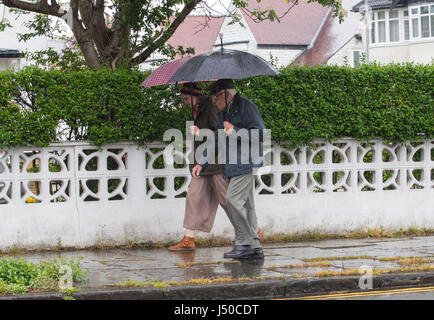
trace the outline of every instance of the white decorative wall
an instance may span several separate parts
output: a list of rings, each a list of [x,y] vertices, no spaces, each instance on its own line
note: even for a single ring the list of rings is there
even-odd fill
[[[184,215],[185,195],[191,178],[187,165],[164,165],[163,156],[164,144],[154,143],[142,148],[130,143],[108,144],[101,149],[86,143],[58,143],[45,148],[17,148],[0,151],[0,249],[13,247],[36,248],[54,247],[59,245],[81,247],[104,244],[113,245],[134,242],[156,242],[178,240],[183,232],[182,224]],[[263,227],[268,235],[278,233],[293,234],[303,232],[343,233],[359,229],[384,228],[434,228],[434,141],[430,140],[402,145],[385,143],[379,140],[364,144],[351,139],[342,139],[334,143],[316,141],[312,148],[302,147],[291,150],[274,144],[266,153],[272,156],[273,162],[270,173],[256,178],[256,208],[259,225]],[[233,232],[226,216],[220,208],[212,234],[232,238]]]

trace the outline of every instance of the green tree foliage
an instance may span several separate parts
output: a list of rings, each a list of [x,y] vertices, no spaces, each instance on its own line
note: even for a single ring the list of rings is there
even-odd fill
[[[267,127],[272,129],[273,139],[280,141],[289,141],[298,145],[307,143],[316,138],[334,140],[340,137],[353,137],[363,141],[380,137],[391,142],[414,140],[433,136],[434,120],[434,65],[427,66],[407,64],[403,65],[395,64],[383,66],[372,64],[357,68],[330,66],[285,68],[281,70],[282,75],[274,78],[268,77],[255,78],[242,82],[241,87],[244,95],[249,97],[259,105]]]

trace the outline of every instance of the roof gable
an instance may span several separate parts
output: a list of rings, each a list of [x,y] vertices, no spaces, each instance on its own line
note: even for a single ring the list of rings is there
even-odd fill
[[[184,48],[193,47],[195,50],[195,54],[201,54],[212,50],[213,45],[216,40],[224,19],[224,17],[213,17],[210,19],[205,16],[188,16],[177,29],[167,43],[174,47],[183,46]]]
[[[357,13],[350,12],[341,24],[337,18],[333,18],[332,13],[329,15],[313,47],[307,50],[291,64],[293,65],[306,65],[311,66],[325,64],[331,57],[351,40],[355,35],[359,27],[360,15]]]
[[[291,8],[293,4],[289,1],[263,0],[259,3],[255,0],[247,0],[249,10],[253,10],[259,7],[263,9],[272,8],[276,11],[277,15],[281,16],[290,9],[288,13],[280,19],[280,23],[276,21],[265,20],[260,22],[256,22],[252,20],[246,12],[242,13],[258,44],[259,45],[309,45],[313,42],[329,12],[330,8],[323,6],[317,2],[307,3],[307,0],[300,0],[298,4]]]

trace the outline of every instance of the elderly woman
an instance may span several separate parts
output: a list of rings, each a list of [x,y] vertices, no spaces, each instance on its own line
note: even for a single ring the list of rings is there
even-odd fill
[[[229,181],[223,177],[223,166],[216,163],[217,164],[211,164],[203,174],[201,174],[201,179],[191,179],[186,198],[186,204],[184,220],[183,224],[185,231],[182,241],[175,245],[168,248],[170,251],[194,250],[195,246],[194,238],[196,229],[205,232],[210,232],[214,223],[217,209],[219,204],[227,213],[226,196]],[[193,135],[198,135],[200,129],[209,129],[215,131],[217,127],[217,122],[219,110],[209,97],[204,96],[202,90],[197,84],[192,83],[188,83],[183,85],[181,92],[184,103],[190,106],[193,110],[195,125],[190,128]],[[194,152],[201,143],[200,141],[195,141]],[[190,164],[190,172],[196,163]]]

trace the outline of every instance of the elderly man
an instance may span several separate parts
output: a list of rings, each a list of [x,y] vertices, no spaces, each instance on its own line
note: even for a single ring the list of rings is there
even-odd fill
[[[250,152],[254,143],[258,144],[260,151],[262,146],[262,132],[265,128],[263,120],[256,105],[251,101],[240,96],[234,88],[234,82],[230,79],[221,79],[214,83],[211,89],[213,93],[213,100],[220,110],[217,128],[223,129],[226,135],[226,157],[224,165],[224,176],[230,180],[226,196],[226,202],[229,210],[228,215],[235,231],[235,246],[232,251],[224,254],[224,258],[243,259],[263,259],[264,255],[259,240],[257,222],[254,203],[254,180],[253,169],[263,164],[253,161]],[[209,164],[202,158],[192,170],[192,176],[198,179],[202,171],[206,172]],[[243,142],[238,135],[242,128],[249,138],[247,142],[249,155],[242,147]],[[230,148],[230,136],[236,139],[235,148]],[[258,130],[259,141],[254,141],[254,129]],[[218,141],[219,133],[216,137],[216,146],[221,147],[223,141]],[[236,163],[232,162],[236,155]]]

